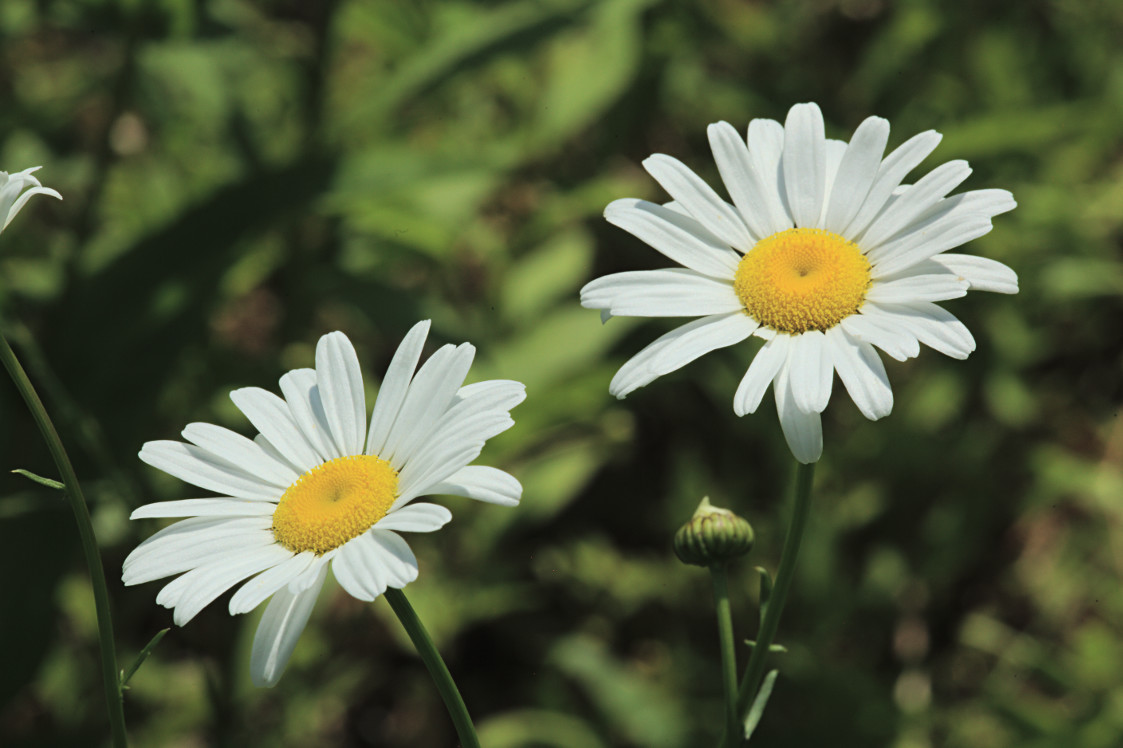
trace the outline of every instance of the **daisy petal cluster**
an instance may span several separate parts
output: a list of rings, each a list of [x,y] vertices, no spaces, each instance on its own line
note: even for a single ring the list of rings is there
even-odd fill
[[[246,613],[269,601],[254,638],[250,675],[257,686],[272,686],[278,681],[308,620],[330,567],[336,580],[352,597],[371,602],[389,587],[402,588],[418,577],[418,563],[401,532],[435,532],[452,518],[445,506],[415,501],[428,494],[452,494],[508,506],[519,503],[522,488],[516,478],[496,468],[472,465],[487,440],[514,425],[508,412],[525,398],[524,386],[516,381],[493,380],[463,385],[476,350],[469,344],[443,346],[417,369],[429,326],[428,320],[412,327],[393,356],[368,422],[362,376],[355,350],[346,336],[336,331],[319,339],[314,368],[292,370],[280,379],[281,396],[257,387],[235,390],[230,397],[259,433],[252,439],[212,424],[192,423],[182,431],[185,441],[146,442],[138,456],[149,465],[220,496],[153,503],[136,509],[130,518],[184,518],[142,542],[124,561],[123,581],[128,586],[176,575],[159,593],[156,602],[174,610],[174,622],[182,626],[223,593],[242,582],[229,601],[230,614]]]
[[[713,350],[738,344],[753,336],[765,340],[733,395],[736,415],[754,413],[771,385],[783,433],[797,461],[816,462],[822,453],[821,414],[831,398],[835,373],[863,415],[874,421],[890,413],[894,397],[878,350],[901,362],[919,354],[921,344],[962,360],[976,348],[972,335],[959,320],[936,303],[963,296],[970,290],[1017,293],[1017,276],[1010,268],[991,259],[947,252],[992,230],[992,218],[1017,206],[1008,190],[988,189],[951,194],[972,172],[966,161],[948,161],[909,185],[903,181],[937,146],[942,136],[934,130],[918,134],[885,156],[890,127],[886,120],[872,116],[860,124],[849,143],[826,138],[819,106],[811,103],[792,106],[784,124],[763,118],[751,121],[745,138],[725,121],[708,126],[709,142],[731,204],[680,161],[660,153],[647,158],[643,165],[673,200],[663,205],[636,199],[617,199],[605,209],[605,219],[645,242],[682,267],[611,274],[588,283],[581,291],[582,306],[603,311],[601,316],[698,317],[655,340],[623,365],[610,384],[610,392],[620,398]]]
[[[4,230],[15,216],[19,213],[31,197],[41,194],[46,194],[61,200],[61,195],[54,189],[43,187],[33,173],[42,167],[36,166],[14,174],[0,171],[0,233]]]

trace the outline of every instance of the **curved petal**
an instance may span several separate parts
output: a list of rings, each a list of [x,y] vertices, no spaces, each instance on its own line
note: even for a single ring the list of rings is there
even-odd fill
[[[658,338],[626,362],[612,379],[609,389],[610,393],[620,398],[666,374],[675,371],[711,351],[739,343],[751,336],[759,324],[742,311],[736,311],[728,314],[707,316],[676,328]]]
[[[380,530],[389,530],[401,532],[434,532],[452,520],[452,514],[446,507],[429,503],[412,503],[389,513],[373,526]]]
[[[207,565],[198,567],[178,577],[163,588],[157,596],[156,603],[174,609],[173,621],[180,626],[185,625],[207,605],[240,581],[291,558],[291,552],[276,543],[266,546],[241,549],[226,554]]]
[[[234,615],[247,613],[255,609],[269,597],[293,581],[308,569],[316,561],[316,554],[309,550],[292,556],[244,583],[232,596],[228,606],[229,614]]]
[[[130,519],[217,516],[239,517],[260,516],[272,516],[276,506],[270,502],[231,498],[190,499],[158,502],[139,507],[130,514]]]
[[[883,304],[870,302],[865,306],[873,307],[885,316],[886,322],[911,333],[922,343],[950,357],[962,360],[967,358],[976,346],[975,341],[969,330],[951,313],[933,303],[919,302],[912,304]]]
[[[127,586],[135,585],[188,571],[234,548],[264,547],[275,543],[271,530],[272,516],[227,518],[199,517],[182,520],[150,536],[129,554],[122,565],[122,581]]]
[[[607,221],[632,234],[672,260],[699,273],[717,278],[733,278],[740,256],[724,242],[699,223],[661,205],[637,199],[618,199],[609,204],[603,213]]]
[[[322,464],[323,460],[304,435],[294,420],[286,402],[276,395],[260,388],[248,387],[231,391],[230,398],[254,426],[289,462],[305,471]]]
[[[740,417],[755,412],[768,388],[773,382],[786,361],[792,338],[785,334],[778,334],[769,339],[757,353],[740,383],[734,397],[734,413]]]
[[[822,226],[829,231],[840,233],[857,214],[869,193],[881,165],[890,130],[889,122],[879,117],[869,117],[861,123],[854,133],[847,148],[834,178]]]
[[[784,128],[784,146],[782,165],[788,200],[796,227],[816,227],[820,219],[825,191],[826,143],[822,113],[814,102],[794,105],[789,111]]]
[[[595,279],[581,288],[581,303],[585,308],[604,309],[614,316],[671,317],[722,314],[741,311],[744,307],[733,287],[732,279],[715,279],[688,269],[676,268],[615,273]]]
[[[332,562],[332,571],[340,585],[353,597],[360,600],[371,602],[386,591],[388,575],[382,570],[381,556],[372,535],[368,532],[354,539],[343,546]]]
[[[866,297],[868,301],[882,303],[909,303],[921,301],[942,301],[966,296],[969,285],[966,281],[951,274],[917,274],[903,277],[888,281],[876,281],[867,292]]]
[[[834,371],[833,364],[823,333],[815,329],[796,336],[792,336],[788,361],[788,375],[795,405],[803,413],[821,413],[826,407],[829,401],[833,384]]]
[[[855,314],[842,320],[840,326],[854,339],[872,344],[896,360],[904,361],[917,356],[919,352],[919,344],[915,336],[884,324],[866,314]]]
[[[944,253],[934,256],[931,261],[940,265],[969,283],[971,290],[978,290],[1009,294],[1015,294],[1019,290],[1017,273],[1003,263],[987,258],[969,255]]]
[[[816,412],[807,413],[802,411],[796,406],[788,374],[789,364],[785,363],[776,377],[774,389],[777,412],[785,439],[795,459],[804,464],[816,462],[821,458],[823,444],[820,415]]]
[[[365,396],[360,365],[354,347],[346,335],[337,331],[322,336],[317,345],[315,358],[317,385],[334,442],[343,455],[362,455],[367,430]]]
[[[414,325],[405,336],[396,351],[387,370],[373,408],[366,447],[366,455],[380,455],[405,399],[431,325],[428,319]]]
[[[506,472],[493,467],[469,465],[458,470],[442,481],[430,487],[428,493],[432,495],[457,495],[489,503],[510,506],[517,505],[521,499],[522,487],[518,480]]]
[[[370,531],[370,535],[375,542],[375,547],[381,567],[385,572],[388,586],[400,589],[416,579],[418,575],[418,566],[416,558],[404,539],[392,531],[382,530],[375,528]]]
[[[776,192],[775,180],[764,181],[754,168],[745,139],[726,121],[709,125],[707,133],[715,161],[722,179],[754,242],[762,239],[774,233],[791,227],[791,222]]]
[[[898,233],[930,209],[966,179],[972,171],[966,161],[954,160],[938,166],[906,190],[879,215],[875,218],[860,238],[861,247],[873,248]]]
[[[293,419],[298,428],[318,454],[321,459],[325,461],[344,456],[344,452],[337,447],[332,439],[330,427],[317,383],[316,370],[308,368],[291,370],[280,378],[280,387]]]
[[[870,344],[850,339],[842,329],[835,327],[826,334],[831,345],[836,369],[848,392],[862,414],[870,420],[877,420],[891,413],[893,403],[893,395],[884,366],[876,352]]]
[[[239,467],[220,458],[197,446],[169,440],[146,442],[138,454],[139,458],[147,464],[193,485],[223,494],[246,499],[276,502],[281,493],[277,488],[246,472]]]
[[[274,594],[262,618],[255,635],[251,657],[251,679],[255,686],[270,687],[276,684],[284,670],[299,638],[307,623],[325,578],[327,566],[324,565],[315,579],[314,584],[303,592],[295,594],[283,587]]]
[[[741,217],[716,192],[681,161],[665,154],[655,154],[644,160],[643,166],[678,204],[682,206],[693,218],[729,246],[745,251],[754,243]]]
[[[262,481],[284,490],[300,476],[287,464],[277,460],[252,440],[223,427],[206,423],[190,423],[182,432],[183,437],[197,446],[253,475]]]

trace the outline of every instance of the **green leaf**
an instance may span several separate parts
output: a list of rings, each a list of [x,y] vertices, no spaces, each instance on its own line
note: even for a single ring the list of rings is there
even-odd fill
[[[37,483],[50,488],[61,490],[65,490],[65,484],[51,479],[40,476],[23,469],[15,469],[10,472],[21,475]]]
[[[763,567],[757,565],[756,569],[760,576],[760,621],[762,626],[768,606],[771,597],[773,586],[773,581],[769,572]]]
[[[136,659],[127,671],[123,670],[120,677],[119,686],[120,690],[126,690],[128,682],[149,656],[155,647],[171,628],[165,628],[157,633],[140,652]]]
[[[767,674],[755,699],[744,721],[744,736],[746,741],[750,739],[761,719],[778,675],[778,670],[774,669]]]
[[[769,646],[769,652],[782,654],[789,652],[785,646],[774,643]],[[756,644],[756,640],[751,640],[745,639],[744,643],[751,648],[755,648]]]

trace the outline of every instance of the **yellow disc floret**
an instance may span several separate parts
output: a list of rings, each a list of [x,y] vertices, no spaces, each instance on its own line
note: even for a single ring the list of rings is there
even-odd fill
[[[748,314],[765,326],[781,332],[798,334],[814,330],[826,331],[859,310],[871,284],[870,263],[855,244],[834,233],[819,229],[795,228],[776,233],[758,242],[740,261],[734,280],[735,289]]]
[[[365,532],[387,514],[396,496],[398,475],[388,462],[378,457],[361,455],[337,458],[316,467],[300,476],[284,493],[274,513],[272,531],[277,542],[295,553],[311,551],[321,555],[342,545]]]

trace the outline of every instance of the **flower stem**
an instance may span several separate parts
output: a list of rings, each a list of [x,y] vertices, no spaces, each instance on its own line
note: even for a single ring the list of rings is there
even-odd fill
[[[799,464],[796,477],[794,504],[781,555],[781,560],[773,588],[747,668],[739,690],[737,705],[737,715],[744,715],[755,699],[763,680],[766,668],[766,661],[778,628],[780,618],[792,580],[799,550],[809,514],[811,490],[815,464]],[[739,729],[733,736],[727,735],[722,742],[722,746],[740,746],[743,741],[737,738],[741,733]]]
[[[739,722],[737,704],[738,693],[736,660],[731,611],[728,590],[726,562],[719,562],[708,567],[712,577],[722,663],[722,678],[725,696],[726,714],[726,730],[728,734],[737,734]]]
[[[55,462],[76,520],[81,541],[93,588],[100,648],[102,676],[114,748],[126,748],[127,744],[122,692],[120,687],[107,583],[89,513],[81,488],[68,456],[39,396],[5,337],[0,333],[0,358],[28,407]]]
[[[462,748],[480,748],[480,744],[465,704],[449,671],[418,616],[400,589],[388,588],[385,593],[385,597],[405,629],[426,666],[445,704],[457,732]]]

